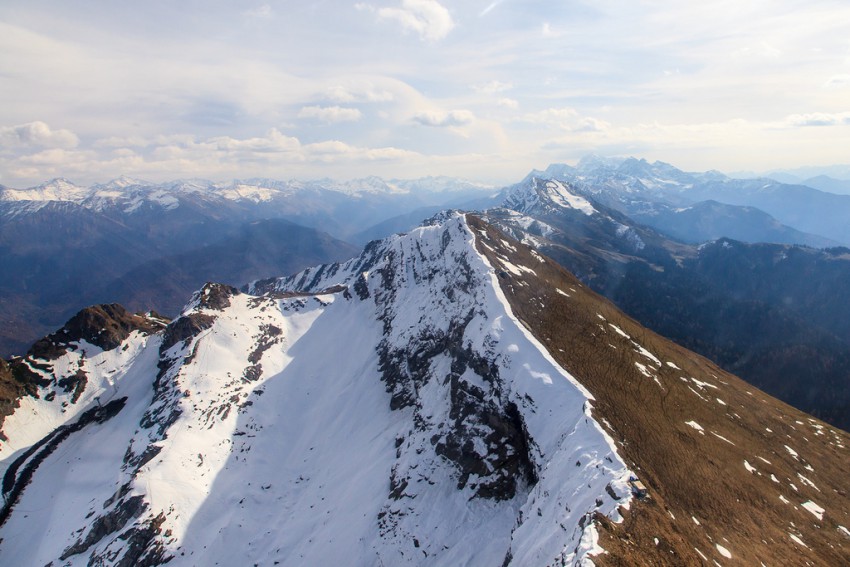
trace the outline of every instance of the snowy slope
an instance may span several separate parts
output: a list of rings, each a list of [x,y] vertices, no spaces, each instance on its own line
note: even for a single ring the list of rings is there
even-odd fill
[[[131,335],[115,350],[86,349],[86,369],[95,369],[77,403],[90,407],[93,396],[112,391],[113,400],[127,399],[114,416],[97,415],[43,459],[0,530],[0,563],[14,565],[160,564],[187,565],[280,564],[429,565],[510,565],[578,564],[595,551],[592,512],[617,517],[616,507],[630,501],[627,469],[600,427],[590,417],[589,394],[553,360],[510,312],[493,268],[474,247],[474,236],[462,215],[448,215],[410,233],[372,244],[358,259],[255,286],[252,296],[212,283],[197,293],[181,317],[155,336]],[[45,389],[39,401],[27,401],[3,424],[9,447],[2,465],[53,426],[82,418],[61,413],[62,395],[48,401]],[[58,375],[80,365],[79,348],[52,365]],[[26,432],[35,415],[46,415],[39,430]]]
[[[404,180],[384,180],[378,177],[371,177],[341,181],[326,179],[311,181],[290,180],[286,181],[258,178],[225,182],[216,182],[200,179],[178,180],[161,183],[153,183],[124,176],[88,187],[79,186],[64,178],[57,178],[38,186],[25,189],[17,189],[0,186],[0,201],[69,201],[99,210],[110,205],[119,206],[126,203],[132,203],[141,198],[156,203],[166,199],[164,205],[170,205],[181,196],[197,194],[213,199],[224,199],[232,201],[266,202],[291,196],[300,191],[325,191],[353,197],[368,195],[393,195],[418,194],[427,201],[435,199],[441,202],[446,198],[440,194],[472,195],[492,190],[491,186],[456,178],[444,177],[432,177]]]

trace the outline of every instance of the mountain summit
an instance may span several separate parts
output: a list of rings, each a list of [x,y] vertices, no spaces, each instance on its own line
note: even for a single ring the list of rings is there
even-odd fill
[[[700,358],[643,329],[547,259],[472,216],[445,212],[412,232],[372,243],[354,260],[312,268],[290,277],[256,282],[243,291],[217,284],[206,284],[173,322],[101,308],[97,313],[126,320],[110,342],[67,327],[50,336],[49,349],[36,349],[0,368],[0,386],[27,377],[27,390],[10,395],[1,448],[4,502],[0,523],[0,561],[6,564],[119,565],[345,564],[362,565],[625,565],[778,562],[840,564],[850,560],[849,500],[844,488],[849,436],[769,398]]]

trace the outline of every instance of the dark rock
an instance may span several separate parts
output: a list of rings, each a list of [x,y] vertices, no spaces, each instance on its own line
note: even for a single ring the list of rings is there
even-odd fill
[[[141,495],[137,495],[121,502],[110,512],[95,519],[85,537],[79,540],[64,550],[60,557],[63,561],[74,555],[83,553],[99,542],[105,537],[122,529],[129,520],[139,517],[148,508]]]
[[[136,330],[151,334],[162,329],[163,324],[139,314],[132,314],[119,304],[103,304],[85,308],[79,312],[66,323],[62,329],[36,342],[27,354],[32,359],[54,360],[66,353],[70,343],[84,340],[107,351],[116,348]]]
[[[76,403],[84,391],[87,383],[87,374],[82,369],[78,369],[75,374],[58,380],[58,384],[66,393],[73,392],[71,403]]]
[[[238,295],[242,293],[236,288],[228,285],[216,283],[207,283],[200,291],[196,293],[196,297],[199,303],[199,307],[209,309],[221,311],[230,306],[230,297]]]
[[[176,344],[182,341],[186,342],[190,339],[195,337],[202,331],[211,327],[216,318],[212,315],[197,313],[181,316],[181,317],[171,322],[166,329],[160,349],[161,356],[163,354]]]

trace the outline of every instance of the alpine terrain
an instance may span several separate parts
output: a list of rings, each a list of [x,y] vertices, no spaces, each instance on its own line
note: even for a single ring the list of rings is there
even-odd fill
[[[473,216],[445,212],[410,233],[370,243],[359,256],[344,263],[319,266],[285,278],[257,281],[241,291],[221,284],[205,284],[174,321],[108,304],[85,309],[22,356],[0,364],[2,510],[0,514],[0,563],[7,565],[582,565],[847,564],[850,560],[849,436],[758,391],[704,359],[644,329],[552,261]]]
[[[774,396],[839,427],[850,430],[850,326],[850,304],[845,300],[850,290],[850,250],[843,247],[822,249],[783,244],[751,244],[723,238],[696,246],[675,240],[596,200],[602,191],[593,192],[583,182],[558,180],[564,176],[555,166],[548,168],[555,177],[531,177],[505,191],[501,207],[486,211],[488,219],[510,234],[551,257],[647,327],[708,358]],[[635,184],[657,186],[662,182],[632,179]],[[627,199],[631,193],[615,193]]]
[[[0,261],[5,269],[0,285],[0,356],[23,353],[34,340],[53,330],[85,305],[116,301],[132,310],[154,310],[174,317],[192,292],[210,280],[239,286],[251,280],[297,271],[313,265],[352,258],[360,250],[347,242],[356,232],[394,216],[432,207],[414,219],[413,226],[445,206],[465,202],[488,192],[487,187],[447,177],[387,181],[374,177],[345,182],[254,179],[219,183],[195,179],[153,183],[123,177],[85,188],[61,178],[27,189],[0,188]]]

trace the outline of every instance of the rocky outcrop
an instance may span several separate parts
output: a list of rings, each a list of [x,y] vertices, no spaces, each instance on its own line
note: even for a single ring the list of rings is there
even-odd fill
[[[29,358],[51,361],[63,355],[68,348],[75,349],[74,343],[84,341],[108,351],[120,346],[133,331],[141,331],[148,334],[162,330],[165,321],[156,316],[149,317],[129,312],[119,304],[104,304],[85,308],[72,317],[60,330],[36,342],[27,354]]]

